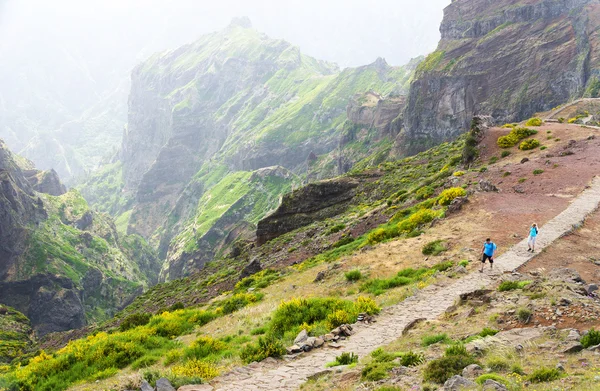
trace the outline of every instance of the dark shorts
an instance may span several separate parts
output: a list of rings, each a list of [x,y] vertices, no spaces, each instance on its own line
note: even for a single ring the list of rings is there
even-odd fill
[[[491,258],[493,257],[486,254],[484,254],[482,258],[482,262],[485,263],[487,259],[488,261],[489,259],[490,264],[493,264],[494,262],[493,258]]]

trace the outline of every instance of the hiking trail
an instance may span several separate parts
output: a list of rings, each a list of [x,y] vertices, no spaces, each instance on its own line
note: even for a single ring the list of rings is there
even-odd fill
[[[491,287],[501,274],[515,270],[524,265],[537,255],[527,252],[527,239],[524,239],[496,259],[493,274],[487,267],[484,273],[473,272],[447,286],[441,287],[434,284],[421,290],[415,295],[398,304],[384,309],[377,318],[377,322],[369,325],[361,324],[353,325],[355,334],[347,340],[340,343],[342,347],[338,349],[330,348],[318,349],[296,359],[288,361],[280,361],[270,360],[266,363],[254,363],[242,368],[238,368],[218,378],[214,379],[212,383],[216,390],[225,391],[268,391],[272,390],[289,391],[296,390],[311,377],[327,371],[326,364],[333,361],[343,352],[354,353],[361,357],[368,355],[374,350],[390,343],[401,337],[406,327],[414,321],[436,319],[452,306],[460,295]],[[596,210],[600,203],[600,177],[595,177],[587,188],[564,211],[540,228],[540,234],[536,245],[538,253],[558,239],[582,225],[587,216]]]

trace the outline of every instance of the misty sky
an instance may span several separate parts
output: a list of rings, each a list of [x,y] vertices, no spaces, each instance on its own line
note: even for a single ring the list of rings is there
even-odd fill
[[[69,46],[77,46],[79,50],[96,51],[99,56],[121,56],[128,45],[135,51],[136,61],[156,50],[162,50],[191,41],[205,33],[221,29],[235,16],[249,16],[255,28],[275,38],[282,38],[301,47],[304,52],[317,58],[337,62],[341,67],[362,65],[374,61],[379,55],[395,65],[406,63],[410,58],[433,51],[439,38],[438,29],[444,7],[449,4],[450,0],[258,0],[70,0],[0,0],[0,50],[21,51],[49,39],[58,40]]]

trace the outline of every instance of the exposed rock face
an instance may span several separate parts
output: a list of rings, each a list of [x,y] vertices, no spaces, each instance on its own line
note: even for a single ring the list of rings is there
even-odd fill
[[[499,122],[510,122],[527,118],[536,112],[548,110],[573,98],[582,96],[588,85],[600,75],[600,0],[569,0],[565,1],[543,0],[522,1],[512,0],[489,1],[485,0],[455,0],[447,7],[441,27],[442,38],[436,51],[420,65],[410,89],[405,115],[406,137],[401,139],[404,152],[416,152],[430,145],[451,139],[468,129],[472,116],[480,114],[491,115]]]
[[[283,234],[316,221],[322,220],[336,215],[342,212],[348,207],[349,203],[355,195],[355,190],[359,185],[359,180],[347,177],[343,177],[310,184],[289,194],[284,195],[282,203],[276,211],[259,222],[257,230],[257,243],[260,245]]]
[[[0,141],[0,281],[4,279],[14,263],[23,252],[31,231],[25,227],[29,224],[37,225],[47,217],[41,200],[37,197],[14,158],[1,139]]]
[[[57,172],[53,169],[48,171],[26,170],[24,174],[31,185],[36,192],[48,194],[54,196],[59,196],[66,193],[66,187],[61,182]]]
[[[366,110],[357,116],[372,117],[371,123],[366,127],[370,141],[379,141],[385,134],[391,146],[393,135],[399,131],[399,122],[391,124],[400,112],[404,101],[400,98],[382,98],[405,93],[404,86],[414,70],[414,64],[409,67],[391,67],[382,59],[363,67],[346,69],[340,72],[337,66],[305,56],[297,48],[284,41],[272,39],[250,28],[246,20],[235,20],[227,29],[201,38],[196,42],[166,53],[155,55],[133,70],[128,122],[122,146],[123,193],[134,197],[128,232],[155,239],[161,254],[167,256],[167,263],[163,269],[163,276],[177,276],[199,268],[219,250],[210,245],[203,253],[185,250],[180,246],[183,230],[194,230],[185,223],[193,218],[205,194],[228,175],[233,173],[257,171],[278,165],[296,174],[306,172],[307,166],[314,165],[315,179],[337,175],[337,150],[347,117],[347,103],[355,94],[371,91],[380,98],[371,115]],[[356,161],[371,154],[373,149],[381,147],[367,145],[355,156],[344,156],[348,161],[342,171],[346,171]],[[210,230],[221,238],[236,227],[234,215],[229,222]],[[188,244],[188,250],[193,247],[206,248],[204,238],[192,232],[199,244]],[[270,209],[263,209],[259,217],[263,217]]]
[[[55,172],[41,172],[33,169],[21,170],[22,158],[12,154],[0,140],[0,303],[8,305],[28,316],[36,332],[42,334],[82,327],[89,320],[103,320],[96,317],[98,313],[111,315],[137,295],[142,293],[143,285],[154,282],[158,273],[157,261],[143,244],[130,237],[119,238],[113,223],[104,216],[92,212],[83,198],[75,191],[64,193],[64,188]]]

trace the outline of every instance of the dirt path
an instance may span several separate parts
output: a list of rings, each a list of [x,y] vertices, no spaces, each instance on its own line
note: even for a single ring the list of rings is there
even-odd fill
[[[581,103],[594,102],[600,102],[600,98],[583,98],[572,102],[564,106],[558,108],[552,111],[545,116],[545,119],[548,120],[553,118],[564,111],[568,109]]]
[[[318,350],[292,361],[277,363],[273,367],[257,365],[241,368],[214,380],[215,389],[225,391],[263,391],[271,390],[290,391],[295,390],[312,376],[319,374],[326,370],[325,365],[343,352],[352,352],[362,357],[376,349],[392,342],[400,337],[407,325],[418,319],[436,319],[445,312],[448,307],[452,306],[459,295],[492,286],[502,273],[514,270],[524,265],[535,256],[527,252],[526,240],[523,240],[496,259],[496,270],[492,273],[472,273],[446,287],[431,286],[424,289],[414,296],[397,305],[386,308],[378,318],[377,323],[370,325],[359,324],[355,328],[356,333],[338,349],[329,348]],[[537,246],[540,251],[581,225],[587,216],[596,210],[600,203],[600,178],[594,178],[590,186],[571,203],[569,207],[541,228]]]

